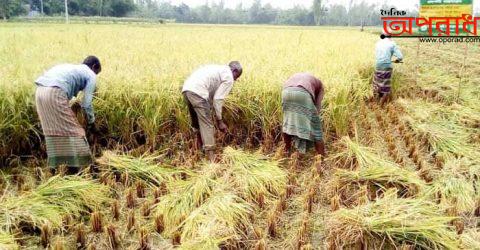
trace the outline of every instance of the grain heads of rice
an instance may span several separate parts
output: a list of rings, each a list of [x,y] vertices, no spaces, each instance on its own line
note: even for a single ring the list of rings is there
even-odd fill
[[[449,224],[454,218],[443,215],[436,204],[423,199],[403,198],[397,198],[397,190],[388,190],[383,197],[369,203],[349,209],[343,208],[335,212],[327,221],[327,238],[329,242],[333,242],[337,247],[345,247],[354,244],[367,236],[383,240],[397,247],[402,243],[413,244],[426,249],[437,248],[441,248],[456,249],[460,247],[460,243],[457,239],[455,231]]]

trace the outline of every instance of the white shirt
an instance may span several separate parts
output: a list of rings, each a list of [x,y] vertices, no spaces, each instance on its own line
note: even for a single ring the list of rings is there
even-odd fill
[[[205,65],[195,71],[185,82],[183,86],[182,92],[190,91],[198,95],[213,104],[218,121],[222,119],[222,109],[224,100],[228,94],[229,94],[233,87],[234,80],[232,72],[229,66],[225,65]]]

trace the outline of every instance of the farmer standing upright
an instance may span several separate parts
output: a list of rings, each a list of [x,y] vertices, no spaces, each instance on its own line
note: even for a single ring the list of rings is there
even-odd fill
[[[95,118],[92,102],[94,93],[96,88],[96,75],[100,73],[101,69],[101,65],[99,59],[94,56],[89,56],[84,60],[83,64],[63,64],[55,66],[46,72],[34,82],[37,84],[36,95],[36,106],[45,138],[48,157],[48,166],[54,169],[60,165],[64,165],[68,167],[69,172],[76,172],[82,167],[87,166],[92,163],[92,155],[86,138],[86,134],[69,105],[69,100],[77,96],[81,90],[84,94],[82,106],[87,115],[88,129],[91,132],[96,133]]]
[[[325,155],[325,148],[323,139],[322,124],[322,120],[320,114],[322,101],[324,94],[324,88],[322,82],[314,76],[308,73],[297,73],[288,79],[283,86],[282,96],[283,124],[282,129],[285,146],[285,150],[287,155],[291,153],[292,142],[300,153],[306,153],[307,149],[314,146],[318,154]]]
[[[202,147],[210,161],[214,160],[215,141],[214,134],[214,123],[211,112],[213,107],[218,128],[223,132],[227,132],[227,126],[223,121],[222,112],[224,100],[232,89],[234,83],[241,75],[243,70],[241,64],[234,60],[227,65],[206,65],[196,70],[185,82],[183,86],[182,92],[187,103],[192,121],[192,125],[197,134],[197,145],[200,149]]]
[[[377,99],[381,99],[382,104],[390,98],[391,88],[391,82],[393,70],[392,61],[392,57],[395,56],[396,58],[394,62],[398,63],[402,62],[403,58],[402,53],[394,41],[390,38],[385,33],[381,35],[381,40],[376,43],[375,51],[376,53],[376,63],[373,81],[374,94]]]

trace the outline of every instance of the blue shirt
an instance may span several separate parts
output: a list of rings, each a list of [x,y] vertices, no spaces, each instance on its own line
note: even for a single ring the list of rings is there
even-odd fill
[[[377,42],[376,45],[375,49],[376,55],[376,68],[379,69],[389,69],[393,68],[392,63],[392,56],[396,56],[395,57],[400,60],[403,60],[403,56],[400,50],[396,44],[395,42],[388,38],[386,38]]]
[[[82,64],[78,65],[70,64],[61,64],[54,67],[47,71],[34,82],[39,86],[50,87],[57,87],[61,89],[66,93],[69,100],[77,96],[81,90],[84,94],[84,98],[82,104],[82,108],[86,111],[88,123],[91,124],[95,121],[94,111],[92,105],[93,97],[96,87],[96,74],[86,65]]]

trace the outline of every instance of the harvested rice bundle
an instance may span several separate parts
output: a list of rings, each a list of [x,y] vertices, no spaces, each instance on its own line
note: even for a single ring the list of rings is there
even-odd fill
[[[461,176],[447,175],[442,175],[442,176],[434,180],[428,191],[429,194],[435,195],[439,198],[441,207],[447,210],[452,209],[458,213],[462,214],[472,212],[476,209],[476,196],[474,186],[465,178]]]
[[[15,237],[12,235],[8,233],[0,231],[0,249],[11,250],[13,250],[20,249],[20,248],[15,241]]]
[[[170,193],[162,197],[161,201],[157,205],[155,209],[157,216],[162,215],[164,219],[165,229],[166,233],[169,235],[176,231],[180,225],[193,210],[203,204],[213,193],[214,187],[221,185],[215,178],[214,172],[207,173],[207,171],[197,174],[186,180],[177,180],[170,183],[169,184]]]
[[[479,112],[470,107],[456,103],[452,103],[451,105],[442,105],[438,103],[432,103],[427,101],[421,100],[412,100],[400,99],[398,102],[406,109],[409,114],[413,116],[416,120],[427,121],[433,117],[437,119],[456,121],[459,124],[469,126],[479,122],[480,120],[480,116]]]
[[[154,161],[158,159],[158,156],[144,155],[140,158],[136,158],[125,155],[119,155],[109,151],[107,151],[97,161],[104,170],[112,170],[120,174],[127,174],[133,181],[140,180],[144,180],[148,186],[160,186],[164,182],[173,180],[175,175],[186,172],[185,171],[157,165]]]
[[[429,197],[438,199],[441,207],[445,211],[449,211],[450,213],[461,214],[473,212],[476,208],[478,196],[475,189],[476,182],[474,178],[470,179],[459,171],[457,171],[457,167],[450,164],[452,163],[447,163],[444,169],[439,172],[434,180],[428,188],[425,194]]]
[[[227,192],[223,190],[216,190],[214,195],[209,198],[205,203],[193,211],[186,219],[181,226],[183,230],[181,238],[184,246],[194,245],[200,249],[206,249],[212,246],[212,243],[218,243],[213,247],[218,248],[219,243],[225,242],[229,240],[239,240],[242,234],[241,229],[247,227],[249,222],[249,215],[252,211],[251,207],[247,202],[231,192]]]
[[[456,233],[449,224],[455,217],[448,217],[441,214],[437,205],[431,202],[421,199],[406,198],[406,199],[397,198],[397,190],[389,190],[382,198],[364,205],[348,209],[343,208],[333,213],[331,217],[327,219],[326,226],[327,237],[328,242],[332,242],[338,247],[350,246],[359,242],[370,242],[374,243],[376,239],[382,242],[388,242],[397,248],[404,243],[414,245],[417,247],[425,249],[459,249],[460,243],[456,237]]]
[[[410,195],[414,195],[425,189],[426,185],[424,181],[414,172],[409,170],[398,167],[392,163],[389,165],[373,165],[364,167],[357,170],[349,170],[337,169],[334,175],[338,180],[338,185],[340,188],[353,183],[373,184],[385,190],[392,187],[398,188],[401,191],[406,191]]]
[[[56,176],[51,178],[33,190],[17,195],[5,195],[0,198],[1,207],[0,208],[0,225],[4,230],[9,231],[21,222],[29,224],[36,227],[48,222],[57,227],[61,226],[64,215],[69,214],[74,215],[78,215],[99,206],[109,200],[109,188],[92,180],[87,180],[77,176],[62,177]]]
[[[339,153],[332,156],[332,160],[338,163],[334,165],[338,165],[345,166],[350,169],[354,169],[366,167],[371,166],[398,166],[398,165],[385,159],[386,158],[379,155],[371,148],[363,146],[357,142],[352,141],[351,137],[342,137],[337,145],[339,149]]]
[[[92,180],[88,180],[78,176],[66,176],[64,177],[54,176],[41,185],[36,188],[33,192],[34,195],[39,195],[49,199],[50,203],[65,207],[65,211],[77,213],[82,212],[86,212],[87,210],[91,210],[104,204],[111,201],[111,200],[108,196],[110,192],[109,188]]]
[[[470,131],[461,126],[451,123],[441,122],[437,121],[419,122],[412,120],[411,125],[414,130],[423,137],[427,139],[435,153],[443,155],[453,154],[455,156],[464,157],[468,157],[472,159],[478,159],[480,156],[478,149],[473,145],[468,143],[472,135]]]
[[[190,241],[180,244],[182,245],[177,248],[180,250],[215,250],[219,249],[219,245],[226,240],[221,239],[209,238],[202,238],[202,239],[195,241]]]
[[[260,197],[266,196],[266,198],[279,195],[286,189],[287,181],[287,175],[285,171],[279,167],[279,162],[265,159],[265,157],[257,153],[252,154],[248,153],[228,147],[224,150],[223,157],[223,162],[231,172],[233,184],[241,194],[241,196],[249,200],[256,200]]]
[[[462,234],[460,239],[462,243],[464,249],[480,249],[480,231],[477,230],[479,229],[470,229],[468,230]]]

